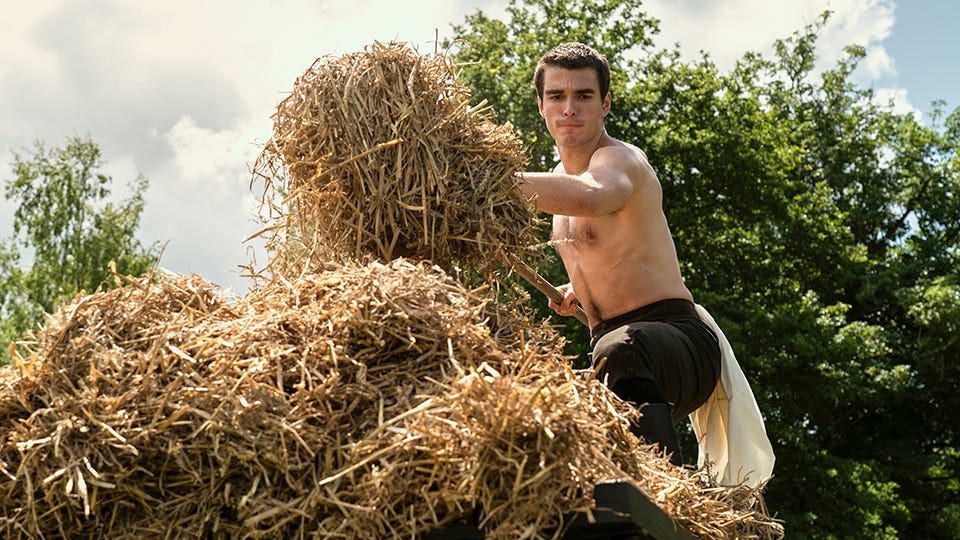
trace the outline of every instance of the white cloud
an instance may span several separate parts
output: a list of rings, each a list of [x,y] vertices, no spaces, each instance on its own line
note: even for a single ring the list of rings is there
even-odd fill
[[[721,69],[729,69],[747,51],[771,53],[773,43],[818,22],[825,11],[829,10],[833,12],[819,37],[818,50],[822,66],[832,65],[844,55],[843,48],[854,43],[870,49],[870,54],[883,57],[872,64],[871,76],[883,75],[892,69],[892,63],[882,46],[882,41],[889,36],[893,25],[893,0],[802,0],[787,2],[771,2],[767,0],[649,0],[649,13],[660,20],[660,35],[655,38],[659,45],[668,47],[680,41],[682,51],[687,58],[697,58],[701,50],[707,52]]]
[[[818,42],[818,48],[822,60],[821,65],[832,65],[844,55],[843,49],[849,45],[863,46],[868,55],[859,66],[857,75],[862,83],[867,83],[895,73],[894,63],[882,43],[890,36],[895,22],[893,0],[834,0],[828,4],[833,13]]]
[[[909,99],[907,90],[898,88],[881,88],[874,91],[874,101],[883,106],[891,106],[894,113],[899,114],[912,114],[917,122],[922,122],[923,118],[923,112],[912,104]]]
[[[770,57],[775,40],[786,38],[821,20],[823,13],[828,10],[832,12],[826,24],[819,32],[817,43],[817,72],[835,67],[838,61],[846,57],[845,47],[856,45],[865,48],[866,57],[861,59],[851,79],[857,85],[868,87],[897,74],[895,62],[883,44],[892,33],[895,20],[894,0],[802,0],[787,2],[771,2],[767,0],[650,0],[647,6],[651,15],[660,19],[661,34],[654,39],[661,46],[670,46],[680,41],[682,54],[688,59],[699,58],[700,51],[706,51],[721,70],[728,70],[747,51],[760,52]],[[910,102],[906,90],[901,88],[885,88],[876,92],[878,99],[894,101],[896,112],[920,113]]]
[[[866,83],[868,83],[896,73],[895,64],[893,58],[887,53],[886,49],[880,46],[873,46],[866,49],[866,56],[858,66],[858,75]]]
[[[737,0],[715,1],[693,0],[651,0],[648,5],[649,13],[660,20],[660,35],[654,38],[662,46],[671,46],[679,41],[682,50],[688,58],[698,57],[701,50],[707,52],[720,68],[728,68],[747,51],[759,51],[767,49],[775,39],[785,37],[802,26],[812,11],[806,1],[796,2],[770,2],[766,0]]]
[[[235,190],[249,181],[248,159],[252,162],[251,155],[256,156],[251,140],[251,133],[240,130],[213,130],[198,126],[190,115],[181,118],[163,137],[172,149],[174,163],[176,167],[172,175],[176,183],[183,187],[196,191],[210,192],[216,196],[221,197],[228,191]]]

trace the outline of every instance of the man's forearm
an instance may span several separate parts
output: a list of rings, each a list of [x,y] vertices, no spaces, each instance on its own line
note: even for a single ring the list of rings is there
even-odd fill
[[[583,216],[597,215],[600,211],[595,204],[603,200],[599,197],[601,187],[590,179],[561,173],[533,172],[524,172],[519,175],[520,188],[522,193],[535,204],[537,210],[556,215]]]

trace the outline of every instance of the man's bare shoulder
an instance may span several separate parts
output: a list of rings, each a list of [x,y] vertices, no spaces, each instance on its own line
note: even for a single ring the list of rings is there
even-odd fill
[[[611,138],[610,143],[600,147],[593,155],[591,167],[614,167],[626,173],[635,181],[645,181],[656,180],[655,174],[644,152],[635,145]]]

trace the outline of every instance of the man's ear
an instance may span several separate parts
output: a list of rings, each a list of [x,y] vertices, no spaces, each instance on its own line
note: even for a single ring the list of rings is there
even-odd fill
[[[538,95],[537,99],[538,109],[539,113],[541,117],[544,117],[543,112],[543,107],[542,98]]]
[[[612,102],[612,96],[609,91],[605,96],[603,102],[602,109],[604,118],[610,113]]]

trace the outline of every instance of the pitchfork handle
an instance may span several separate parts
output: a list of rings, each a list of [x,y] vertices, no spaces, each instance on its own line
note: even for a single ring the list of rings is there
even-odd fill
[[[518,258],[512,255],[507,256],[513,266],[523,278],[554,302],[558,304],[563,303],[564,295],[548,281],[528,265]],[[574,315],[580,322],[589,327],[585,313],[579,305],[577,311]]]

